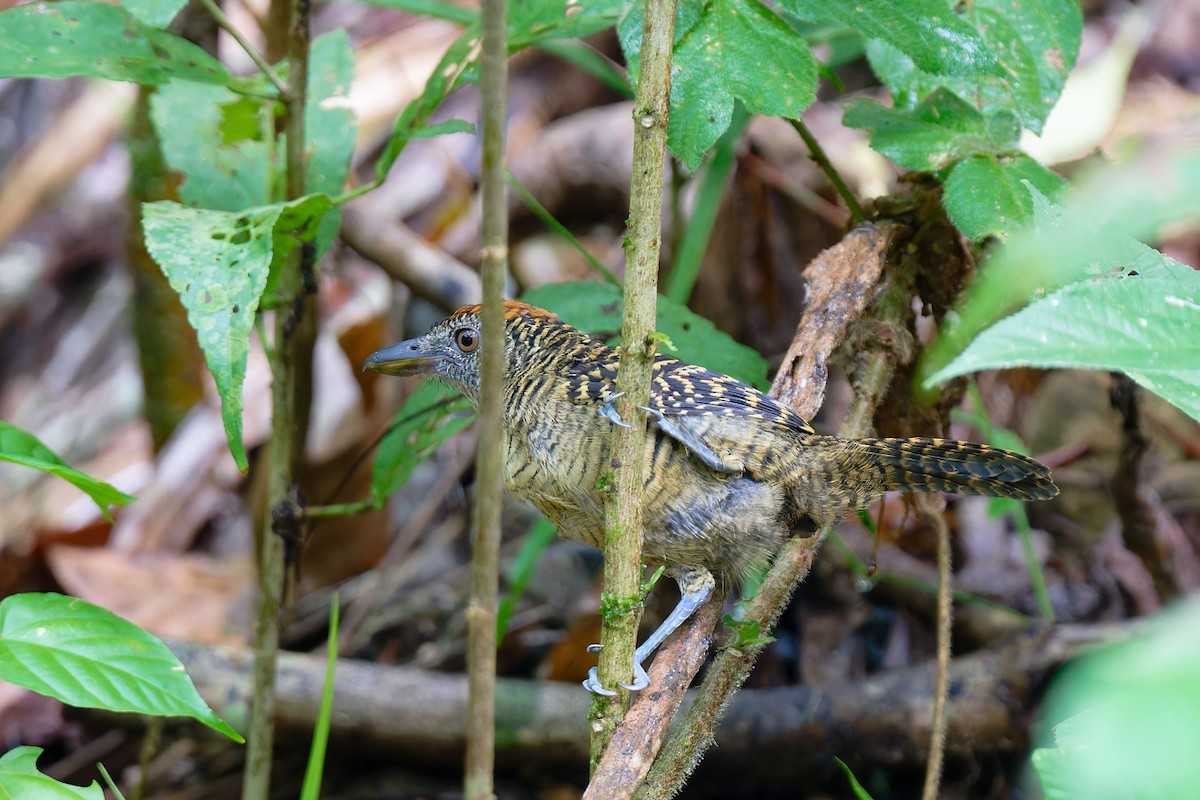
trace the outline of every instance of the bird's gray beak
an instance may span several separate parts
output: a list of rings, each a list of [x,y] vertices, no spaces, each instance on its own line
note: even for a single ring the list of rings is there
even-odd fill
[[[362,369],[390,375],[405,376],[435,372],[440,358],[429,349],[424,336],[397,343],[374,352],[363,362]]]

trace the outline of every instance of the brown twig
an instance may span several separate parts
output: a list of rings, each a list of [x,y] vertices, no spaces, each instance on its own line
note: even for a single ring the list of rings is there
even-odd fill
[[[706,660],[713,634],[725,602],[725,590],[718,588],[713,595],[657,653],[649,672],[651,689],[639,694],[615,732],[589,784],[583,800],[605,800],[631,797],[641,784],[662,747],[668,727],[694,678]]]

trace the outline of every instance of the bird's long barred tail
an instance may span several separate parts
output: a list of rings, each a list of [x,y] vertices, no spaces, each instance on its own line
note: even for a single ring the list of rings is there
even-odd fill
[[[1058,489],[1050,478],[1050,470],[1040,463],[1017,453],[976,443],[930,438],[882,438],[851,441],[853,445],[879,466],[887,489],[905,491],[936,491],[1033,500],[1048,499],[1058,494]]]

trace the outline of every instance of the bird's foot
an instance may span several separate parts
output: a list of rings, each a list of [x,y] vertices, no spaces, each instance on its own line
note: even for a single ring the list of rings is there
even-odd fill
[[[624,421],[615,409],[615,400],[624,394],[624,392],[619,392],[612,395],[599,409],[600,414],[611,422],[619,426],[628,428],[633,427]]]
[[[630,685],[619,681],[618,685],[630,691],[639,691],[648,687],[650,683],[648,673],[639,661],[635,660],[633,664],[634,681]],[[589,671],[587,679],[581,684],[592,693],[602,696],[615,696],[617,692],[603,686],[599,680],[597,667],[592,667]],[[598,644],[592,644],[587,647],[588,653],[598,653],[602,646]]]

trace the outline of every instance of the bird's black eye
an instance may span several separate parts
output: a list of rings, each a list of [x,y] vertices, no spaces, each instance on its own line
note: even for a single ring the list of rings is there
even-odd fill
[[[469,353],[473,351],[478,347],[480,338],[478,332],[471,328],[460,328],[454,332],[454,340],[457,347],[464,353]]]

